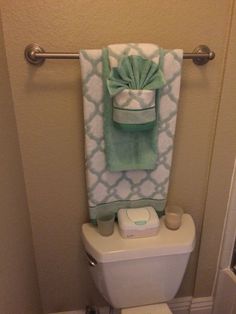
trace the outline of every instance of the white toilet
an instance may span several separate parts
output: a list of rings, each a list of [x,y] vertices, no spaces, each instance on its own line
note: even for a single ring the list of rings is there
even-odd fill
[[[120,308],[122,314],[163,314],[172,313],[165,302],[171,300],[177,292],[181,283],[190,255],[194,247],[195,241],[195,226],[192,217],[185,213],[182,218],[182,225],[178,230],[174,231],[167,229],[164,223],[164,218],[160,218],[160,228],[158,234],[152,237],[132,239],[123,239],[116,224],[114,232],[110,237],[104,237],[99,234],[96,227],[89,223],[82,225],[82,232],[85,249],[89,259],[90,269],[97,288],[107,301],[110,304],[115,308]]]

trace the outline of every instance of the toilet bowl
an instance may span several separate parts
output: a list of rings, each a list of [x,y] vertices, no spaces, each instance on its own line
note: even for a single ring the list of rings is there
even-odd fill
[[[82,237],[86,253],[88,258],[90,271],[96,286],[107,302],[115,308],[120,308],[123,314],[152,314],[171,313],[166,303],[174,298],[182,281],[190,255],[194,247],[195,241],[195,226],[192,217],[185,213],[182,218],[182,226],[177,230],[169,230],[165,225],[163,216],[160,220],[160,226],[158,234],[154,236],[146,238],[129,239],[121,238],[117,224],[113,234],[108,237],[104,237],[99,234],[96,226],[89,223],[82,225]]]

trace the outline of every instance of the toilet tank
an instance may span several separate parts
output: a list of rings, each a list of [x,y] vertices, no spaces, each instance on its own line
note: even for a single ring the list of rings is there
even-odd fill
[[[90,224],[84,224],[82,227],[82,235],[85,248],[89,261],[91,274],[98,289],[110,305],[116,308],[123,308],[163,302],[171,300],[177,292],[181,283],[191,253],[194,247],[195,241],[195,227],[191,216],[185,213],[182,218],[182,225],[179,229],[174,231],[167,229],[164,223],[164,218],[161,217],[159,233],[155,236],[146,238],[130,239],[121,238],[117,224],[113,235],[106,237],[101,236],[98,232],[96,227]]]

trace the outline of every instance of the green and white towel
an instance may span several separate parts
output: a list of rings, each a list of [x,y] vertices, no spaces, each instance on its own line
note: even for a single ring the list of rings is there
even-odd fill
[[[156,90],[134,89],[125,89],[113,97],[113,103],[112,118],[115,125],[125,131],[139,131],[151,129],[155,126],[156,118]],[[122,135],[125,137],[125,133]]]
[[[125,131],[129,131],[131,132],[147,130],[152,128],[155,126],[157,113],[156,112],[156,90],[134,89],[124,89],[113,97],[113,115],[112,119],[116,127],[120,128]],[[123,137],[127,136],[124,132]]]
[[[84,117],[85,123],[85,144],[86,166],[87,186],[90,217],[92,221],[96,220],[97,212],[104,209],[112,210],[115,212],[122,207],[134,207],[151,206],[155,208],[158,213],[162,214],[166,201],[173,148],[180,84],[182,58],[183,54],[182,50],[177,49],[172,51],[163,50],[163,72],[166,83],[161,91],[159,105],[159,120],[156,140],[157,152],[158,156],[155,169],[144,171],[145,170],[132,171],[110,172],[107,168],[105,154],[103,119],[104,108],[103,99],[102,60],[102,50],[81,50],[81,63],[83,86]],[[145,58],[150,58],[156,52],[157,46],[152,44],[125,44],[123,45],[112,45],[108,47],[110,54],[110,64],[117,67],[117,57],[125,50],[128,55],[140,55]]]
[[[159,101],[159,93],[155,90],[155,101],[152,107],[148,108],[148,110],[142,109],[140,113],[139,109],[134,111],[123,110],[117,107],[117,99],[112,99],[108,90],[115,89],[110,83],[111,74],[120,68],[112,65],[110,59],[112,55],[111,49],[103,49],[103,75],[104,97],[104,128],[105,150],[107,169],[111,171],[149,170],[155,169],[157,158],[157,127],[158,113],[156,109]],[[129,70],[129,67],[121,68],[123,72],[122,82],[129,80],[128,87],[142,87],[139,77],[141,77],[140,68],[132,64],[132,70]],[[151,59],[143,59],[147,62],[153,63],[158,71],[161,60],[162,49],[156,46],[152,56],[153,59],[157,57],[158,63],[154,63]],[[123,65],[119,62],[127,58],[135,58],[139,56],[129,56],[129,50],[125,49],[121,54],[117,56],[117,66]],[[138,124],[134,121],[135,118],[140,120],[143,119],[142,123]],[[113,75],[113,82],[120,77],[118,75]],[[161,82],[157,80],[156,85],[162,85],[164,79]],[[120,92],[120,86],[117,91]]]
[[[115,126],[125,131],[131,132],[147,130],[153,128],[157,121],[157,115],[156,108],[158,107],[157,98],[157,92],[165,83],[165,82],[161,68],[161,62],[158,64],[148,59],[135,55],[131,55],[131,56],[123,54],[120,58],[119,63],[117,67],[109,68],[107,73],[108,77],[106,81],[107,89],[112,99],[112,118]],[[125,140],[126,134],[120,131],[120,136],[121,140]],[[157,49],[155,53],[159,54],[162,49]],[[129,167],[125,168],[120,170],[130,170]],[[155,167],[155,163],[151,168],[151,169]],[[109,54],[109,50],[107,50],[107,55]]]

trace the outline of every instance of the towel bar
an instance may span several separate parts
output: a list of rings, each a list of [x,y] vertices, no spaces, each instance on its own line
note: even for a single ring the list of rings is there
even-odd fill
[[[36,65],[40,65],[44,63],[45,59],[77,59],[81,58],[79,53],[61,52],[45,52],[45,50],[39,45],[35,43],[33,43],[26,46],[24,54],[27,61],[31,64]],[[192,53],[184,53],[183,59],[192,59],[195,64],[198,65],[203,65],[207,63],[215,58],[215,52],[210,50],[206,45],[198,45],[200,46],[196,47]]]

